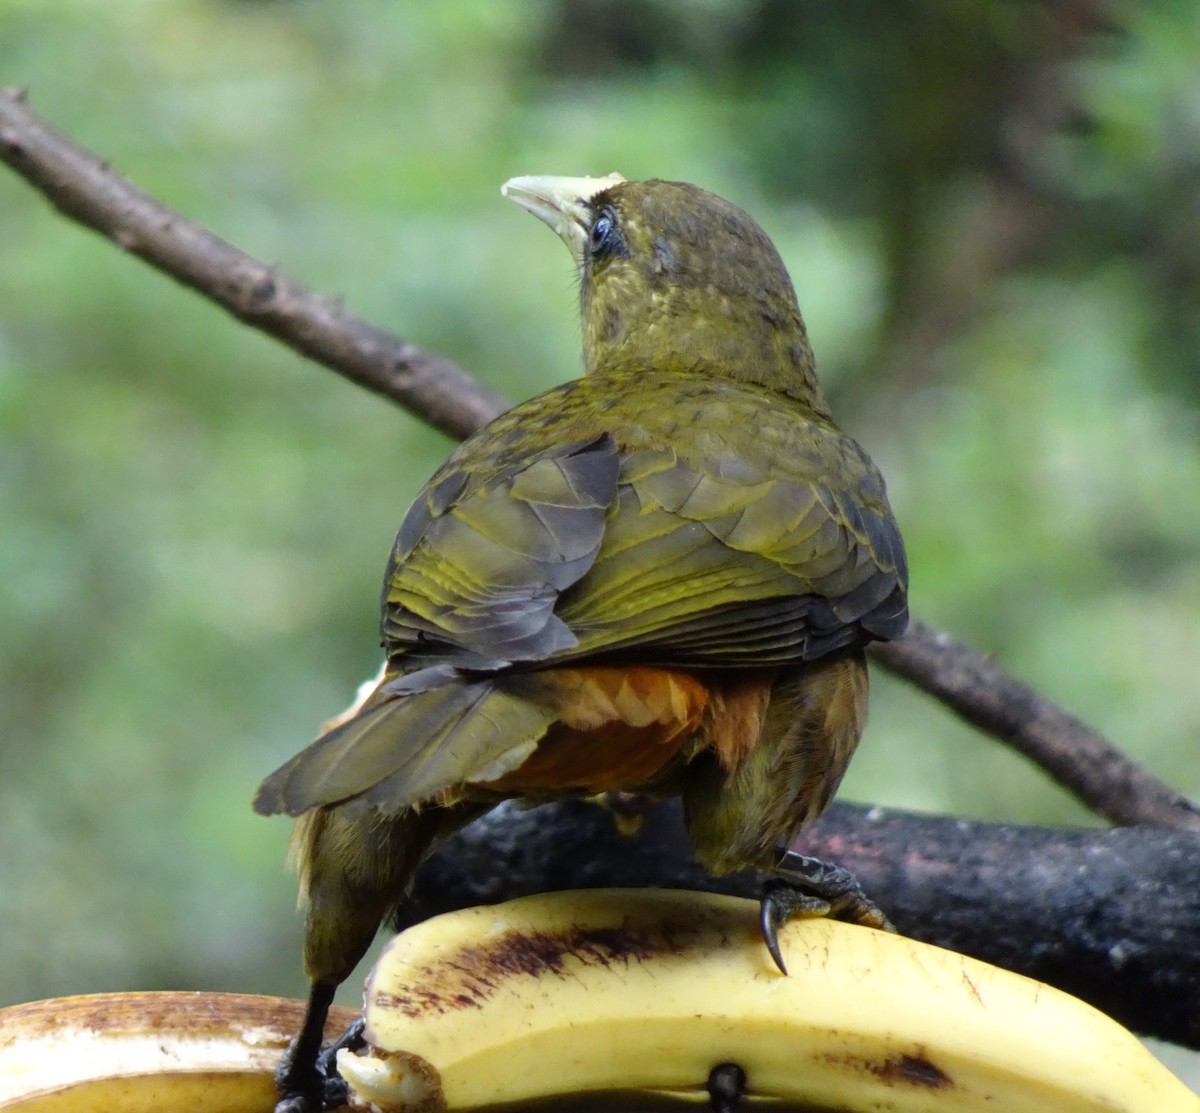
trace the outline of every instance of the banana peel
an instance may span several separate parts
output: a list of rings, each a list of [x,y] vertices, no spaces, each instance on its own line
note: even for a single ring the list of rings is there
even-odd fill
[[[0,1011],[0,1111],[7,1113],[271,1113],[278,1100],[272,1075],[282,1053],[298,1029],[303,1012],[302,1002],[270,997],[216,993],[138,992],[69,997],[20,1005]],[[327,1036],[335,1038],[358,1015],[347,1009],[334,1009],[326,1029]]]
[[[722,1063],[738,1064],[746,1076],[739,1109],[859,1110],[1052,1113],[1199,1113],[1200,1099],[1160,1064],[1131,1033],[1089,1005],[1036,981],[905,937],[826,919],[793,920],[779,934],[789,976],[775,968],[762,941],[755,901],[678,891],[599,890],[541,895],[435,917],[393,938],[367,980],[364,1052],[339,1051],[338,1064],[360,1107],[387,1113],[426,1113],[548,1101],[560,1095],[637,1094],[703,1102],[711,1069]]]
[[[710,1071],[720,1063],[736,1063],[745,1074],[745,1092],[731,1108],[821,1111],[1088,1113],[1200,1113],[1200,1101],[1128,1032],[1087,1004],[1035,981],[911,939],[828,920],[794,920],[779,932],[789,976],[779,974],[762,943],[756,902],[682,891],[602,890],[543,895],[439,916],[400,934],[385,949],[367,983],[365,1049],[337,1055],[358,1107],[386,1113],[416,1113],[538,1105],[547,1110],[574,1102],[703,1105]],[[128,993],[58,999],[0,1010],[0,1112],[5,1113],[270,1113],[276,1100],[273,1069],[299,1025],[303,1004],[275,998],[206,993]],[[338,1036],[356,1014],[342,1008],[330,1017],[326,1037]]]

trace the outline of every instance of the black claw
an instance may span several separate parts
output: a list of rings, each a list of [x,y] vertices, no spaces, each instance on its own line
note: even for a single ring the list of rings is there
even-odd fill
[[[841,920],[892,932],[896,930],[884,913],[865,893],[853,873],[843,867],[788,851],[783,852],[773,871],[777,878],[796,894],[792,913],[802,911],[809,915],[828,915]],[[813,894],[807,899],[812,903],[804,904],[805,894]],[[822,903],[826,906],[822,909],[817,906]]]
[[[794,916],[831,917],[889,931],[896,931],[885,915],[865,894],[853,874],[844,868],[790,852],[783,852],[773,869],[775,877],[764,885],[760,908],[760,925],[765,944],[778,969],[786,976],[787,972],[778,944],[778,929]]]
[[[746,1089],[747,1077],[745,1071],[737,1063],[722,1063],[712,1068],[706,1086],[710,1101],[710,1105],[714,1113],[736,1113]]]
[[[316,1063],[317,1071],[322,1080],[322,1110],[332,1110],[349,1104],[350,1093],[348,1085],[338,1071],[336,1056],[338,1051],[344,1048],[355,1052],[366,1044],[364,1035],[365,1021],[360,1015],[340,1037],[321,1052]]]
[[[311,1104],[305,1095],[299,1094],[292,1094],[283,1098],[275,1105],[274,1113],[311,1113]]]
[[[761,932],[766,946],[779,971],[786,976],[788,972],[778,944],[778,907],[773,897],[772,889],[768,889],[763,895],[760,905],[760,922]]]
[[[338,1074],[323,1081],[322,1092],[322,1112],[348,1106],[350,1101],[350,1090],[347,1082]]]
[[[332,1061],[338,1050],[345,1049],[352,1051],[357,1051],[366,1046],[365,1031],[365,1016],[358,1016],[347,1028],[343,1034],[323,1052],[320,1058],[320,1062]]]

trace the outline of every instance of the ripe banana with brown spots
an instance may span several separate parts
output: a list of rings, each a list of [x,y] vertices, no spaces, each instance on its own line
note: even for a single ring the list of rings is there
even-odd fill
[[[301,1002],[269,997],[219,993],[135,992],[70,997],[19,1005],[0,1011],[0,1111],[10,1113],[270,1113],[277,1098],[272,1072],[301,1018]],[[336,1009],[330,1019],[326,1033],[334,1037],[355,1018],[350,1010]]]
[[[366,985],[366,1049],[338,1054],[339,1066],[361,1105],[390,1113],[483,1108],[607,1093],[704,1101],[714,1066],[734,1063],[739,1093],[724,1098],[726,1109],[887,1110],[893,1113],[1016,1111],[1023,1113],[1198,1113],[1200,1099],[1165,1069],[1131,1033],[1086,1003],[1028,978],[898,935],[824,919],[793,920],[779,935],[789,975],[779,973],[763,945],[754,901],[677,891],[602,890],[542,895],[440,916],[402,933],[389,944]]]
[[[1169,1073],[1131,1034],[1095,1009],[1050,987],[957,954],[895,935],[829,920],[794,920],[779,932],[789,976],[779,974],[762,943],[756,902],[680,891],[605,890],[544,895],[440,916],[402,933],[389,944],[367,982],[365,1050],[337,1055],[359,1107],[394,1113],[538,1106],[607,1108],[606,1094],[641,1108],[708,1102],[712,1079],[720,1077],[724,1110],[784,1109],[948,1113],[1200,1113],[1200,1099]],[[0,1010],[0,1110],[4,1113],[269,1113],[276,1099],[272,1073],[299,1019],[300,1002],[216,993],[130,993],[59,999]],[[354,1015],[344,1008],[331,1017],[326,1037],[338,1034]]]

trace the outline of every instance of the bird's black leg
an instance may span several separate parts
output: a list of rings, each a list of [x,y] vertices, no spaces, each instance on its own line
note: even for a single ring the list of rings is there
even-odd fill
[[[773,959],[782,973],[788,973],[778,945],[777,930],[793,916],[830,917],[888,931],[896,931],[884,913],[866,896],[854,875],[843,867],[788,851],[781,851],[780,859],[769,871],[775,876],[765,884],[761,904],[761,926],[764,940]]]
[[[321,1047],[325,1024],[337,984],[317,981],[312,983],[304,1019],[299,1033],[283,1057],[274,1075],[280,1098],[274,1113],[319,1113],[348,1103],[348,1087],[337,1072],[335,1056],[338,1048],[362,1046],[362,1018],[354,1022],[336,1042],[322,1053]]]

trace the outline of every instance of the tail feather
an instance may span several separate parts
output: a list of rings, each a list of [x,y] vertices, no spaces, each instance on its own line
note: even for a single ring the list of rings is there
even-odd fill
[[[491,779],[514,767],[529,753],[554,720],[554,710],[499,686],[495,677],[471,682],[458,681],[396,698],[369,699],[357,715],[326,733],[264,781],[253,804],[260,814],[285,813],[294,816],[361,795],[385,815],[428,802],[465,781]]]

